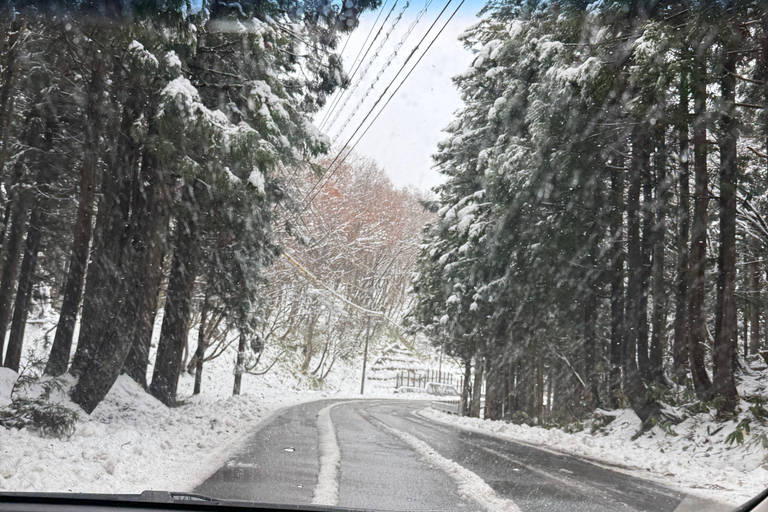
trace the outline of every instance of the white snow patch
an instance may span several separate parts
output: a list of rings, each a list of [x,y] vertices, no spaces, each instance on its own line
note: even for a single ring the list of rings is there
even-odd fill
[[[181,60],[178,56],[175,51],[170,51],[166,53],[165,60],[168,68],[177,72],[181,72],[182,66]]]
[[[0,491],[135,493],[145,490],[167,490],[190,491],[224,464],[247,440],[264,419],[280,408],[316,398],[314,394],[291,394],[284,391],[269,397],[262,395],[240,395],[224,400],[198,397],[193,403],[175,408],[167,408],[147,393],[131,379],[123,375],[118,380],[105,399],[90,416],[80,413],[80,421],[73,436],[67,440],[45,438],[26,430],[0,428]],[[2,400],[6,401],[10,392],[8,371],[0,373]]]
[[[248,180],[262,195],[265,194],[265,180],[263,174],[259,170],[255,169],[250,173]]]
[[[8,368],[0,367],[0,407],[8,406],[11,402],[11,393],[15,382],[18,376],[16,372]]]
[[[317,413],[317,421],[320,457],[320,467],[312,504],[319,505],[336,506],[338,502],[338,474],[341,456],[336,437],[333,424],[329,413],[338,403],[324,408]]]

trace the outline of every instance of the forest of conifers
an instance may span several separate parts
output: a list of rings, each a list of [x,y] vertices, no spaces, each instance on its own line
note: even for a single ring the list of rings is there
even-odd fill
[[[738,379],[750,358],[761,356],[768,331],[766,276],[768,248],[768,3],[761,1],[604,1],[494,1],[485,8],[484,20],[462,36],[475,55],[471,69],[454,79],[465,102],[435,155],[436,166],[446,178],[433,205],[439,219],[426,232],[414,285],[417,303],[409,319],[466,364],[467,380],[474,373],[476,392],[465,406],[471,415],[479,414],[479,383],[486,383],[486,418],[583,418],[593,410],[631,406],[647,426],[663,421],[664,403],[708,403],[726,416],[739,408]]]
[[[40,290],[52,290],[59,320],[43,363],[46,376],[70,374],[76,378],[69,397],[88,414],[99,404],[120,374],[125,372],[168,406],[176,403],[178,379],[185,362],[200,376],[208,337],[222,324],[239,333],[234,392],[238,393],[247,354],[260,353],[271,326],[260,321],[259,310],[280,308],[280,281],[267,288],[261,272],[280,254],[274,235],[278,203],[284,204],[280,229],[290,232],[299,201],[315,179],[316,157],[329,151],[329,141],[312,126],[310,118],[345,79],[335,48],[340,35],[355,28],[361,11],[378,6],[377,1],[314,2],[290,1],[205,1],[195,6],[185,1],[56,1],[0,2],[2,37],[0,44],[0,187],[2,256],[0,272],[0,340],[4,366],[18,371],[24,352],[24,331],[32,304],[46,302]],[[395,191],[374,165],[362,163],[366,182],[351,180],[330,185],[364,202],[366,194],[379,193],[357,212],[342,213],[349,205],[338,200],[337,238],[378,235],[391,246],[404,228],[395,221],[419,216],[416,196]],[[286,335],[307,319],[301,288],[294,287],[290,318],[279,325]],[[193,312],[199,323],[198,359],[187,359],[187,334]],[[393,220],[389,231],[376,222],[351,234],[349,226],[357,214]],[[161,295],[164,315],[155,358],[150,366],[150,342]],[[342,347],[326,345],[319,370],[332,365]],[[308,353],[314,354],[310,329]]]
[[[257,367],[265,344],[281,343],[299,359],[299,372],[323,380],[338,359],[358,355],[371,336],[393,329],[353,308],[332,307],[278,256],[286,249],[300,252],[318,276],[352,302],[399,319],[410,304],[405,326],[423,333],[466,366],[465,411],[477,416],[484,382],[486,418],[579,419],[598,408],[632,407],[647,425],[658,421],[671,399],[712,404],[725,416],[739,408],[738,378],[752,359],[761,357],[768,337],[768,114],[768,2],[509,1],[488,3],[479,22],[461,37],[475,55],[471,68],[454,79],[465,101],[433,158],[445,181],[421,209],[417,192],[395,190],[377,166],[359,159],[336,173],[308,205],[331,145],[309,120],[346,80],[336,43],[376,1],[205,1],[197,8],[184,1],[20,1],[0,3],[0,336],[4,367],[20,370],[29,311],[46,300],[56,306],[59,319],[42,363],[46,376],[72,375],[71,400],[90,413],[124,372],[167,405],[175,405],[180,372],[195,372],[198,393],[203,363],[236,338],[235,393],[242,375]],[[189,354],[189,325],[197,324],[197,351]],[[163,312],[157,347],[150,346],[159,309]],[[414,234],[429,220],[421,245]]]

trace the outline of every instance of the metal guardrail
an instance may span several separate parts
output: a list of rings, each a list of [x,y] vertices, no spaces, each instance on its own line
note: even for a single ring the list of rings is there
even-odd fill
[[[434,409],[451,414],[459,415],[460,400],[452,400],[450,401],[433,401],[431,405]]]

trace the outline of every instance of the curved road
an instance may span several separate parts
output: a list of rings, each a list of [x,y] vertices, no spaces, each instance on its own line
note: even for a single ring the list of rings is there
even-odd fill
[[[612,512],[616,511],[701,512],[729,510],[721,505],[688,496],[650,481],[628,475],[588,461],[434,422],[417,414],[428,402],[393,400],[329,401],[308,403],[284,409],[259,429],[245,448],[196,489],[199,493],[214,497],[268,503],[313,504],[385,510],[427,510],[466,511],[484,509],[518,511],[569,511]]]

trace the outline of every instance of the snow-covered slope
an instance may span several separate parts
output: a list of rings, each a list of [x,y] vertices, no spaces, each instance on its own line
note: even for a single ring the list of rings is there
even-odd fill
[[[81,419],[73,436],[66,440],[44,438],[26,430],[0,428],[0,491],[96,492],[134,493],[149,489],[190,490],[219,467],[251,435],[258,424],[279,408],[315,398],[314,394],[280,392],[236,396],[223,400],[202,397],[178,408],[167,408],[144,391],[128,377],[121,376],[106,398],[89,417],[81,413]],[[7,399],[14,376],[10,370],[4,369],[0,374],[0,399]]]

